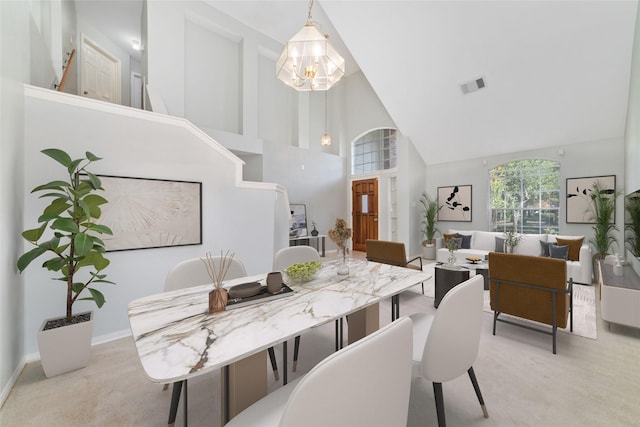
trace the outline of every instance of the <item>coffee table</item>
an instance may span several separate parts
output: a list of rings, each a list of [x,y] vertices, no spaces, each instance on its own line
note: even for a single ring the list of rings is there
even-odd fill
[[[460,264],[460,267],[475,271],[475,274],[479,274],[483,276],[484,280],[484,290],[489,290],[489,269],[488,262],[484,262],[478,263],[473,264],[473,263]]]
[[[442,299],[447,292],[457,285],[469,279],[470,275],[470,270],[458,265],[445,264],[435,265],[435,278],[434,285],[435,289],[434,306],[437,308]]]

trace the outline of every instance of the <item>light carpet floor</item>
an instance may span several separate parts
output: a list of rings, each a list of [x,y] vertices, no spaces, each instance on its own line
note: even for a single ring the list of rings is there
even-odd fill
[[[474,367],[490,416],[484,419],[468,377],[464,375],[443,385],[448,426],[581,426],[640,426],[640,334],[638,330],[617,325],[610,325],[600,319],[597,303],[597,339],[589,339],[573,334],[558,334],[558,354],[552,355],[550,336],[503,324],[494,337],[491,333],[492,317],[489,312],[484,314],[479,354]],[[149,382],[142,371],[131,337],[127,337],[96,346],[92,349],[90,365],[86,368],[46,380],[39,361],[26,366],[0,412],[0,426],[166,426],[171,392],[162,390],[162,385]],[[189,381],[189,426],[220,426],[219,372],[212,372]],[[290,381],[307,372],[317,363],[333,351],[334,341],[333,324],[327,324],[303,335],[298,371],[290,374]],[[407,427],[436,426],[437,422],[431,384],[416,378],[412,385]],[[412,291],[401,294],[401,316],[417,312],[434,313],[433,298]],[[381,324],[390,322],[390,305],[386,302],[381,305]],[[280,387],[269,371],[270,390]],[[182,405],[180,405],[176,426],[182,426]],[[280,361],[280,345],[276,350]]]

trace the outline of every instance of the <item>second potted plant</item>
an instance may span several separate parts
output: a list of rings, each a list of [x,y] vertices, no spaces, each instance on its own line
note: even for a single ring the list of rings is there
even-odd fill
[[[79,300],[93,300],[99,309],[105,302],[104,296],[94,285],[111,283],[102,272],[111,262],[104,257],[105,243],[97,236],[101,234],[112,234],[111,228],[94,222],[102,216],[100,206],[108,202],[96,192],[102,189],[100,179],[85,168],[90,164],[101,159],[87,151],[84,158],[72,160],[66,152],[58,149],[46,149],[41,152],[52,158],[64,167],[68,176],[68,180],[55,180],[36,187],[31,192],[42,192],[40,197],[52,200],[38,219],[39,227],[23,231],[22,236],[34,247],[18,258],[17,265],[20,272],[41,256],[46,254],[51,256],[43,262],[42,267],[60,275],[53,280],[63,282],[66,290],[66,314],[62,317],[45,321],[38,335],[38,344],[43,368],[47,378],[86,366],[88,362],[92,333],[92,312],[73,313],[73,304]]]
[[[423,257],[426,259],[436,259],[435,234],[440,231],[437,227],[437,215],[442,206],[438,206],[437,201],[433,199],[424,191],[420,200],[420,205],[423,216],[421,222],[423,235],[426,239],[422,241],[423,251]]]

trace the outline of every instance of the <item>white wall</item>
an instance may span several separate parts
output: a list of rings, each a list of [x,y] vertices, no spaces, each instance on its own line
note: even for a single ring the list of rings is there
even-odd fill
[[[629,193],[640,189],[640,8],[638,8],[636,21],[632,63],[628,106],[625,137],[625,172],[626,176],[625,185],[625,193]]]
[[[53,161],[39,152],[45,148],[55,147],[68,151],[75,159],[87,150],[103,158],[92,167],[93,173],[117,176],[198,181],[203,183],[203,245],[116,252],[107,253],[111,263],[107,271],[109,279],[118,284],[102,287],[108,303],[99,311],[89,302],[76,303],[75,310],[95,309],[94,340],[128,332],[127,304],[133,299],[162,291],[166,275],[171,266],[184,259],[201,256],[207,251],[231,250],[245,265],[249,274],[270,271],[275,249],[286,245],[288,222],[286,193],[273,185],[258,183],[253,186],[240,182],[242,161],[215,142],[206,140],[206,135],[184,120],[40,89],[27,87],[25,155],[29,160],[26,171],[24,191],[28,191],[37,185],[64,176]],[[64,292],[59,282],[51,281],[51,275],[38,267],[36,262],[23,273],[27,303],[24,310],[24,330],[25,352],[36,352],[36,332],[43,319],[64,314]],[[44,207],[43,202],[35,197],[27,197],[24,203],[24,221],[28,229],[37,223],[38,212]]]
[[[472,185],[472,222],[460,222],[442,221],[437,224],[441,231],[446,233],[449,228],[468,230],[474,229],[487,230],[490,222],[488,199],[488,171],[501,164],[511,161],[525,159],[546,159],[560,161],[560,211],[559,234],[576,235],[584,235],[586,240],[594,236],[590,224],[566,224],[566,178],[608,175],[616,175],[617,188],[623,187],[624,149],[624,142],[622,138],[613,139],[587,142],[510,154],[428,166],[427,171],[427,191],[431,196],[437,197],[437,187],[459,185]],[[622,199],[619,199],[616,214],[616,223],[620,229],[623,223],[623,214]],[[622,243],[620,233],[616,233],[618,242]],[[564,155],[559,154],[559,149],[563,149]]]
[[[4,201],[0,205],[0,246],[0,407],[8,394],[13,383],[16,379],[23,362],[24,348],[23,340],[24,322],[21,316],[24,303],[24,292],[22,277],[18,274],[15,264],[22,237],[15,231],[23,228],[22,216],[23,212],[22,201],[25,195],[23,174],[25,161],[23,148],[24,132],[24,106],[22,85],[29,80],[30,61],[29,46],[31,27],[30,23],[29,2],[0,1],[0,199]]]
[[[268,182],[274,182],[285,185],[290,202],[294,204],[305,204],[306,208],[309,230],[311,229],[311,220],[316,222],[318,231],[322,234],[326,234],[328,230],[334,226],[336,217],[345,218],[346,194],[347,183],[346,178],[346,159],[331,154],[317,153],[307,149],[280,144],[270,143],[265,143],[263,179]],[[327,239],[327,248],[335,248],[332,242]]]

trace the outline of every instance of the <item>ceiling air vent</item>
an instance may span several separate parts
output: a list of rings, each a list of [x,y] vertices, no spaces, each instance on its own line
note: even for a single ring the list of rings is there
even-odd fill
[[[480,89],[485,88],[485,84],[484,77],[481,77],[481,78],[465,83],[460,86],[463,93],[463,94],[467,94],[473,92],[474,92]]]

